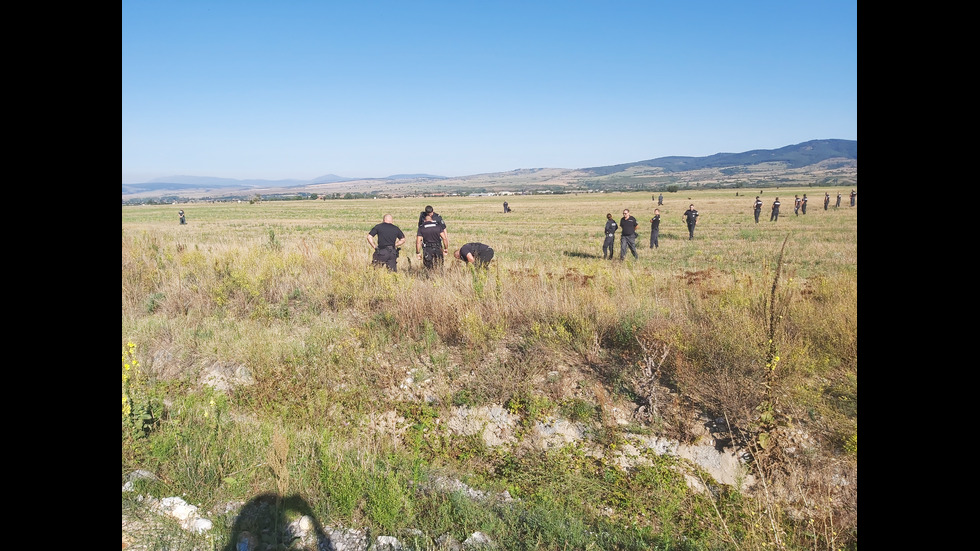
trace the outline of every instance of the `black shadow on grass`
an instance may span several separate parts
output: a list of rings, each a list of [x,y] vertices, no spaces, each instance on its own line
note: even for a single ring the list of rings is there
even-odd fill
[[[583,258],[598,259],[603,257],[597,254],[584,253],[580,252],[570,251],[562,251],[562,255],[577,258]]]
[[[228,538],[228,542],[221,551],[236,551],[240,549],[256,549],[261,543],[271,549],[281,544],[286,548],[290,547],[297,534],[290,534],[288,530],[287,513],[307,516],[312,519],[316,538],[316,549],[334,549],[328,536],[307,502],[297,494],[283,497],[274,492],[258,494],[242,507],[237,516]],[[252,541],[244,547],[240,545],[240,540],[248,539]],[[269,538],[274,538],[275,542],[268,541]]]

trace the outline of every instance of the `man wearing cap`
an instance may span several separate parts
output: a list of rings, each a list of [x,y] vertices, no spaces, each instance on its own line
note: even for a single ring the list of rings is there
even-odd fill
[[[393,224],[393,215],[385,214],[382,222],[374,226],[367,235],[367,241],[374,250],[372,258],[372,265],[384,265],[393,272],[397,271],[398,248],[405,243],[406,238],[402,230]],[[379,239],[375,244],[375,235]]]

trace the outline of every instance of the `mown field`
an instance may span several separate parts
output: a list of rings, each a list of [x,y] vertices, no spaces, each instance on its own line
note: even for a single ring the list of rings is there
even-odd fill
[[[792,188],[789,193],[766,188],[759,224],[752,219],[755,190],[664,193],[658,250],[649,249],[650,218],[656,205],[649,193],[225,203],[122,207],[123,476],[140,468],[160,477],[145,489],[156,495],[189,495],[205,509],[267,492],[303,496],[320,521],[396,535],[422,549],[435,549],[438,536],[450,533],[460,541],[477,528],[508,549],[586,549],[857,548],[857,209],[848,207],[847,188]],[[725,419],[733,443],[749,451],[763,484],[751,492],[725,487],[708,496],[689,491],[667,458],[627,472],[571,450],[490,449],[477,441],[448,437],[439,427],[451,409],[499,404],[530,422],[548,416],[569,417],[593,427],[600,444],[615,449],[627,431],[692,439],[694,418]],[[450,257],[443,272],[427,273],[413,255],[417,215],[429,203],[447,222],[451,251],[468,242],[484,242],[496,250],[489,271],[475,271]],[[507,490],[523,504],[506,510],[413,490],[439,472],[491,491]],[[388,212],[409,238],[395,274],[372,268],[366,234]],[[601,259],[606,212],[618,221],[625,207],[639,220],[639,259],[616,260]],[[200,384],[201,375],[216,366],[248,372],[252,382],[226,391]],[[399,438],[380,438],[370,422],[392,410],[409,424]],[[626,425],[611,422],[610,404],[645,411]],[[681,217],[691,202],[701,214],[693,242]],[[792,196],[808,193],[808,214],[793,215]],[[782,204],[779,222],[769,222],[769,207],[777,195]],[[219,548],[235,536],[230,527],[209,544]],[[428,387],[403,389],[406,373]],[[822,209],[824,191],[831,192],[831,209]],[[178,225],[178,209],[185,210],[188,224]],[[841,209],[832,207],[838,191],[843,194]],[[641,368],[656,365],[652,379]],[[124,496],[124,509],[139,509]]]

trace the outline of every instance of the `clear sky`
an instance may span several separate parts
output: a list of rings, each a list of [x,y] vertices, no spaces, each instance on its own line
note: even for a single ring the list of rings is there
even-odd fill
[[[456,176],[530,168],[579,168],[624,163],[666,156],[698,156],[777,148],[814,139],[857,139],[857,0],[806,2],[779,0],[545,0],[493,1],[359,0],[122,0],[122,183],[138,183],[165,176],[186,175],[247,179],[311,179],[328,173],[348,177],[382,177],[409,172]]]

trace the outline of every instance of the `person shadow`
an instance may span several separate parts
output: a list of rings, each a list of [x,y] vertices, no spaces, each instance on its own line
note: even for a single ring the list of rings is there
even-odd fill
[[[245,504],[239,512],[228,535],[227,543],[220,551],[254,551],[268,549],[290,548],[294,541],[298,539],[303,540],[304,548],[333,549],[330,538],[314,514],[312,508],[301,496],[295,494],[284,497],[272,492],[257,495]],[[298,517],[295,522],[287,522],[290,517]]]

